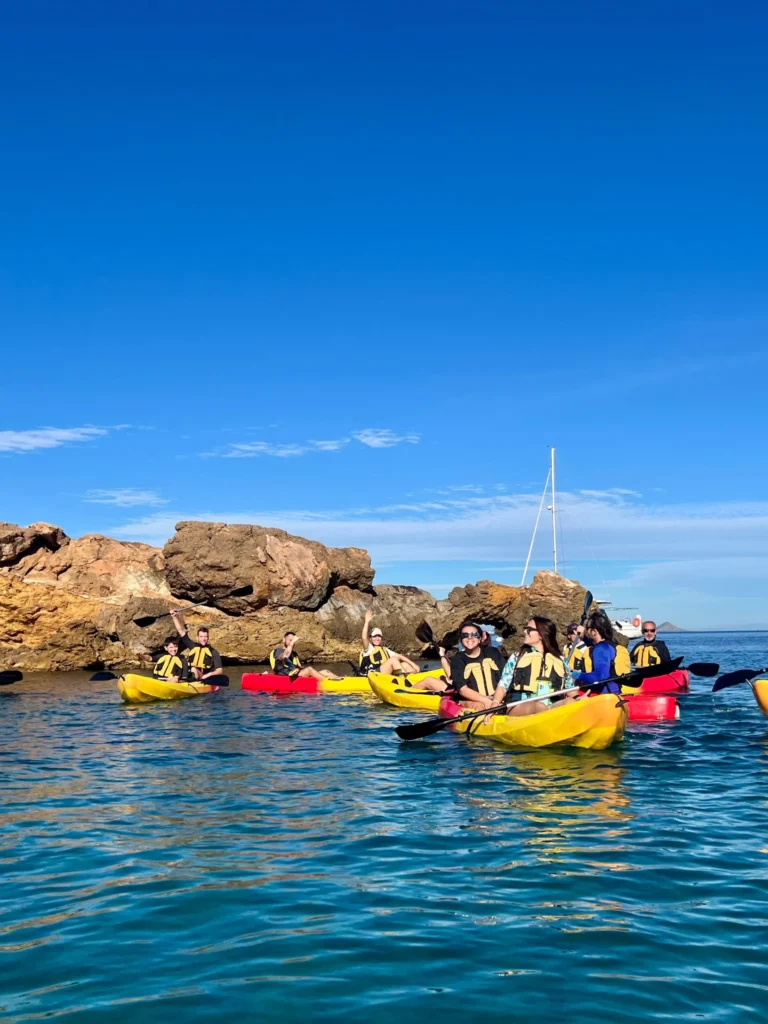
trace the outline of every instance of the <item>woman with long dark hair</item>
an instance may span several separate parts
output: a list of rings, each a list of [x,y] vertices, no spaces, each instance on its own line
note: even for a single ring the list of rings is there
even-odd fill
[[[504,700],[513,702],[507,713],[512,716],[536,714],[547,709],[552,704],[547,694],[567,688],[569,684],[569,673],[557,639],[557,627],[551,619],[541,616],[532,616],[524,629],[524,642],[519,652],[508,660],[493,698],[494,704]],[[525,701],[533,697],[540,697],[540,700],[517,705],[521,701]]]

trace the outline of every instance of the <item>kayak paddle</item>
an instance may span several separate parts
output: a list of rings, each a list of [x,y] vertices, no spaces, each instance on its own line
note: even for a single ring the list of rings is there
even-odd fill
[[[744,682],[751,682],[751,680],[767,672],[768,668],[756,670],[754,669],[746,669],[736,670],[725,674],[718,679],[714,685],[712,691],[714,693],[726,688],[740,684]]]
[[[510,706],[510,703],[503,703],[489,708],[468,712],[451,719],[439,718],[433,718],[424,722],[396,727],[396,733],[403,740],[419,739],[433,734],[450,724],[503,710]],[[642,680],[656,676],[667,674],[669,662],[664,665],[651,666],[633,671],[630,676],[618,676],[591,683],[582,683],[577,681],[577,685],[567,690],[559,691],[531,698],[526,698],[526,701],[536,701],[549,698],[557,694],[594,688],[613,682],[618,682],[625,686],[630,679],[636,680],[638,685]]]
[[[10,685],[23,679],[23,672],[16,670],[9,670],[0,672],[0,686]]]
[[[720,669],[719,664],[715,663],[692,663],[694,664],[682,666],[684,670],[688,671],[689,673],[698,677],[709,678],[716,676]]]
[[[210,603],[211,600],[222,600],[233,597],[241,597],[248,596],[253,593],[253,585],[246,585],[237,588],[219,597],[207,599],[178,610],[183,613],[193,608],[201,607]],[[155,615],[142,616],[132,619],[133,623],[140,627],[146,627],[151,625],[160,619],[171,616],[171,611]]]

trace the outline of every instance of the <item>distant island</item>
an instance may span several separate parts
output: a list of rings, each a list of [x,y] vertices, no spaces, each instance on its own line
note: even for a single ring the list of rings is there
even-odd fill
[[[682,632],[687,632],[687,630],[671,623],[671,622],[666,621],[657,627],[659,633]]]

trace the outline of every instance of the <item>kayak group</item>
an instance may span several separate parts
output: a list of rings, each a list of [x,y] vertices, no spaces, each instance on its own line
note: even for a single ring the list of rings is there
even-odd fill
[[[519,650],[510,656],[493,644],[487,627],[473,619],[465,619],[458,628],[458,650],[438,649],[442,670],[437,677],[422,678],[411,684],[415,690],[450,697],[466,709],[479,710],[505,704],[511,717],[534,715],[560,704],[607,694],[621,694],[621,685],[617,677],[628,675],[633,667],[644,668],[671,660],[665,643],[657,639],[655,622],[643,623],[643,637],[631,651],[616,641],[610,620],[601,610],[588,615],[583,623],[567,626],[565,646],[561,649],[554,620],[536,614],[527,621]],[[212,686],[223,673],[221,654],[210,644],[209,629],[201,625],[193,642],[180,609],[170,611],[178,636],[168,636],[163,653],[155,660],[154,677],[165,680],[207,682]],[[421,671],[412,659],[385,646],[382,629],[371,626],[373,611],[365,612],[357,674],[364,677],[373,672],[391,676],[410,676]],[[343,678],[329,671],[303,665],[297,651],[298,635],[290,630],[269,654],[270,671],[275,675],[293,679],[339,680]]]

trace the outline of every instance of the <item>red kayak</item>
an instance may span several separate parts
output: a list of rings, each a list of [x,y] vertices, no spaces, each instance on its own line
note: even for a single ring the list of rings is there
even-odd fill
[[[665,675],[649,678],[642,682],[637,692],[643,694],[669,694],[681,692],[688,692],[690,684],[690,673],[685,669],[678,669]]]
[[[251,673],[243,673],[241,687],[246,691],[276,694],[300,693],[305,694],[337,693],[371,693],[370,685],[366,676],[348,677],[333,680],[322,678],[303,677],[293,678],[283,675]]]
[[[623,694],[628,706],[628,718],[630,722],[643,722],[665,720],[674,720],[680,718],[680,711],[677,699],[671,695],[640,693],[633,694]]]

